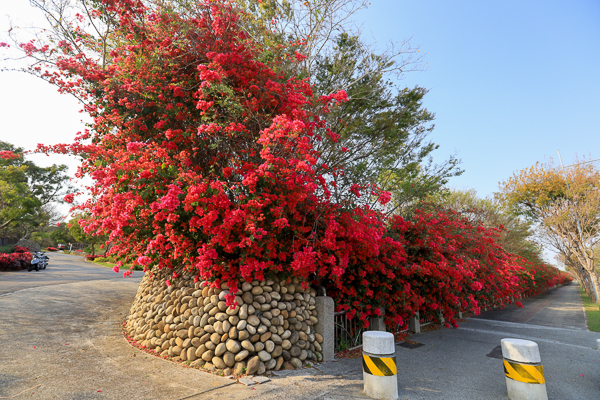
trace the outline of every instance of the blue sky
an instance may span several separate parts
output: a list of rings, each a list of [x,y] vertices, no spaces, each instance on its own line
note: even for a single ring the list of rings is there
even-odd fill
[[[424,53],[429,67],[422,72],[408,72],[401,83],[407,86],[419,85],[430,90],[424,101],[426,107],[437,115],[432,139],[441,146],[435,158],[441,160],[456,151],[463,162],[464,175],[451,179],[450,186],[458,188],[475,188],[482,197],[498,190],[498,182],[511,176],[513,172],[553,157],[556,161],[559,148],[565,164],[572,163],[576,155],[600,157],[600,1],[489,1],[373,0],[369,8],[359,15],[365,37],[374,37],[382,48],[388,42],[412,38],[410,42]]]

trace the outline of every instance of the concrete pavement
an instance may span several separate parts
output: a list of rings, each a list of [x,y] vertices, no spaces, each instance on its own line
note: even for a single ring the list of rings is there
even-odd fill
[[[65,255],[56,255],[47,271],[0,273],[0,349],[0,398],[63,399],[266,399],[317,399],[321,400],[366,399],[362,392],[361,359],[343,359],[296,371],[283,371],[264,384],[248,387],[231,380],[188,368],[146,354],[131,347],[123,338],[120,325],[134,299],[139,279],[121,279],[109,269],[96,266]],[[526,318],[514,311],[513,318],[523,318],[526,323],[476,318],[463,322],[459,329],[443,329],[411,336],[423,346],[413,349],[397,346],[399,399],[467,399],[486,400],[507,399],[501,360],[493,357],[502,337],[513,337],[533,340],[539,343],[550,400],[600,399],[600,358],[595,341],[600,335],[581,328],[573,329],[531,324],[561,308],[567,315],[566,301],[571,293],[569,287],[552,292],[549,296],[530,299],[521,312],[533,313]],[[578,324],[565,317],[551,317],[555,324]]]

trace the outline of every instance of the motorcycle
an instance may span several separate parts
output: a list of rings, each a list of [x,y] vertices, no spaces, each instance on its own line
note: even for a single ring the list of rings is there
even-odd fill
[[[33,257],[31,261],[31,263],[28,269],[29,272],[33,270],[34,268],[37,272],[41,269],[46,269],[46,268],[48,264],[49,257],[45,255],[45,252],[39,252],[33,253]]]

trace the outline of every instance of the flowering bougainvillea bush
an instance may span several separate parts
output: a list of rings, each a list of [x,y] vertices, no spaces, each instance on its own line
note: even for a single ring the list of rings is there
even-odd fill
[[[32,256],[28,249],[20,246],[15,246],[13,253],[6,254],[4,253],[0,253],[0,270],[18,270],[23,268],[29,266],[32,259]]]
[[[72,39],[57,41],[55,47],[29,42],[20,46],[28,55],[40,61],[32,70],[85,102],[84,109],[94,120],[89,130],[80,133],[72,145],[40,146],[40,151],[71,153],[82,156],[83,162],[78,174],[92,176],[91,199],[77,207],[91,214],[91,218],[79,220],[86,231],[108,236],[112,255],[121,260],[114,269],[117,273],[124,262],[146,268],[168,268],[173,271],[167,286],[185,270],[193,272],[198,280],[211,280],[216,287],[226,282],[234,293],[241,277],[249,281],[274,276],[299,279],[305,284],[323,284],[336,299],[339,309],[347,309],[367,324],[369,316],[378,314],[380,305],[387,306],[386,318],[401,326],[417,309],[425,316],[441,313],[453,324],[457,309],[478,311],[480,306],[517,300],[526,289],[535,291],[546,284],[524,286],[523,275],[533,280],[539,276],[502,251],[491,231],[470,225],[455,215],[418,213],[412,221],[387,216],[380,211],[391,195],[372,186],[350,186],[354,198],[373,199],[372,207],[333,203],[330,195],[335,186],[331,178],[345,172],[323,164],[314,144],[325,139],[335,142],[338,137],[320,117],[347,100],[343,91],[316,99],[307,80],[283,75],[282,59],[303,60],[297,51],[275,51],[253,40],[239,25],[248,16],[229,0],[202,0],[183,14],[164,8],[150,8],[135,0],[106,0],[88,17],[116,21],[106,43],[87,33],[84,16],[70,28]],[[73,193],[64,200],[74,202]]]
[[[501,306],[515,302],[520,306],[519,298],[541,293],[551,287],[572,281],[569,275],[541,262],[535,264],[507,253],[500,247],[498,230],[475,226],[459,214],[448,210],[426,211],[417,210],[409,222],[397,215],[388,220],[388,229],[380,240],[379,253],[372,253],[373,246],[364,253],[353,252],[350,266],[340,278],[330,281],[328,293],[335,295],[338,310],[347,310],[352,317],[356,313],[368,325],[368,316],[380,314],[379,306],[385,306],[386,326],[403,327],[409,318],[419,311],[421,319],[439,321],[441,315],[449,323],[456,326],[456,318],[459,311],[468,311],[478,314],[483,307]]]

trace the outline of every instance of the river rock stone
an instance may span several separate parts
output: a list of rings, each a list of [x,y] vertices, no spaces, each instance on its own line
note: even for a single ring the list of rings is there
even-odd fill
[[[230,367],[233,367],[235,364],[235,356],[234,354],[230,352],[226,352],[223,356],[223,360],[226,365]]]
[[[271,370],[275,368],[277,361],[273,358],[264,364],[267,370]]]
[[[268,329],[267,326],[263,325],[260,325],[257,329],[257,333],[260,335],[264,334],[263,333],[267,332]]]
[[[243,301],[246,305],[251,304],[254,302],[254,297],[251,292],[246,292],[242,295],[242,299]]]
[[[265,343],[265,350],[269,353],[273,352],[273,351],[275,347],[275,343],[273,341],[269,340],[268,339]]]
[[[210,350],[209,350],[204,353],[203,353],[201,358],[205,361],[209,362],[210,361],[211,361],[214,356],[214,351]]]
[[[292,357],[296,357],[300,356],[301,352],[301,351],[300,347],[296,346],[292,346],[291,350],[290,348],[290,355],[291,353]]]
[[[302,368],[302,361],[297,358],[294,357],[290,359],[291,366],[292,365],[295,369],[299,369]]]
[[[257,371],[257,375],[261,375],[265,373],[266,371],[265,363],[261,362],[259,363],[259,367]]]
[[[298,342],[299,338],[299,333],[296,331],[294,331],[291,335],[289,340],[292,344],[296,344]]]
[[[216,368],[220,369],[223,369],[227,367],[227,365],[221,357],[216,356],[212,358],[212,363]]]
[[[195,361],[197,359],[196,352],[197,349],[194,347],[189,347],[187,350],[187,360],[193,362],[191,361]]]
[[[241,350],[241,346],[239,342],[235,340],[231,339],[229,339],[228,341],[227,339],[226,346],[227,350],[234,354],[239,352]]]
[[[233,370],[233,374],[237,376],[242,375],[245,371],[246,367],[246,363],[242,361],[241,362],[237,362],[234,366]]]
[[[241,341],[248,339],[250,336],[249,332],[246,330],[241,330],[243,331],[239,331],[238,336],[238,340]]]
[[[215,351],[215,356],[220,356],[224,354],[227,350],[226,344],[224,343],[220,343],[216,346]],[[214,363],[214,362],[212,363],[216,365],[218,365]],[[218,368],[220,368],[219,366]]]
[[[246,373],[249,375],[253,375],[257,372],[261,362],[259,356],[254,356],[256,357],[253,357],[248,361]]]
[[[307,351],[303,349],[300,354],[298,358],[302,361],[306,360],[308,356],[308,352]]]
[[[255,350],[255,348],[253,344],[248,340],[245,340],[241,342],[241,346],[245,349],[251,352],[254,352]]]
[[[230,294],[228,283],[222,283],[219,287],[211,288],[209,282],[195,282],[192,275],[183,270],[177,280],[172,278],[167,271],[156,271],[150,280],[149,274],[144,276],[136,298],[125,324],[126,334],[149,349],[155,349],[157,355],[168,356],[177,361],[189,361],[189,365],[198,366],[205,364],[210,368],[216,368],[214,364],[230,373],[238,372],[254,358],[254,373],[281,368],[284,362],[294,360],[295,367],[302,366],[302,361],[322,360],[322,337],[314,332],[314,325],[318,320],[315,305],[316,292],[313,288],[303,289],[299,278],[283,284],[277,278],[260,281],[238,282],[233,307],[226,305],[226,298]],[[170,288],[165,285],[166,279],[173,279]]]
[[[260,286],[254,286],[251,291],[252,295],[261,295],[263,292],[264,291],[262,287]]]
[[[241,361],[245,359],[250,353],[248,350],[244,349],[245,350],[242,350],[236,354],[235,355],[235,361]]]
[[[249,324],[255,327],[259,325],[260,323],[260,319],[255,315],[251,315],[247,317],[248,324]]]
[[[263,350],[258,352],[258,357],[259,357],[261,361],[265,362],[270,360],[272,358],[270,354],[266,351]]]

